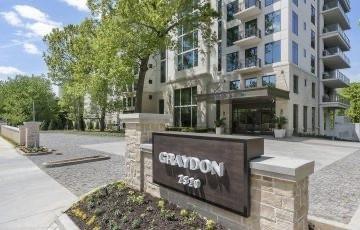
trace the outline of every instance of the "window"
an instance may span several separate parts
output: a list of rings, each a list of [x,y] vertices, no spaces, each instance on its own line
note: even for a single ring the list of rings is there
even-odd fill
[[[132,100],[133,106],[137,105],[136,104],[136,97],[133,97]]]
[[[298,16],[293,10],[292,15],[292,32],[297,35],[298,35]]]
[[[239,4],[238,0],[232,2],[228,4],[227,5],[227,21],[230,21],[236,18],[235,17],[234,15],[238,12],[239,8]]]
[[[315,56],[313,55],[311,55],[311,73],[315,74],[315,69],[316,71],[315,64]]]
[[[248,88],[256,88],[257,86],[257,79],[255,78],[251,78],[249,79],[245,79],[245,86],[246,90]]]
[[[308,57],[307,56],[307,52],[305,48],[303,51],[304,58]]]
[[[265,87],[276,87],[276,75],[269,75],[267,76],[263,76],[262,79],[262,86]]]
[[[198,66],[198,32],[196,29],[196,31],[188,33],[179,37],[178,64],[178,71],[191,68]]]
[[[293,78],[293,92],[296,94],[298,94],[298,76],[294,75]]]
[[[315,42],[316,44],[315,39],[315,33],[312,29],[311,32],[311,46],[314,50],[316,45]]]
[[[221,71],[222,69],[222,51],[221,42],[219,42],[218,45],[218,71]]]
[[[220,19],[218,22],[218,40],[221,40],[222,38],[222,22]]]
[[[196,127],[197,121],[197,103],[196,99],[197,91],[197,87],[190,87],[192,88],[188,88],[178,89],[174,91],[174,125],[178,127]]]
[[[298,131],[298,106],[299,105],[295,104],[293,106],[293,132],[296,134]]]
[[[234,42],[238,40],[239,38],[239,27],[237,26],[230,28],[227,30],[227,46],[232,46]]]
[[[234,81],[230,81],[230,90],[236,90],[240,89],[240,80],[232,80]]]
[[[152,100],[153,96],[151,95],[148,96],[149,100]]]
[[[311,21],[314,26],[316,21],[316,15],[315,8],[312,4],[311,6]]]
[[[292,0],[293,3],[297,6],[298,6],[298,0]]]
[[[265,44],[265,64],[270,64],[278,62],[282,61],[281,60],[281,41],[276,41],[274,42],[273,42]]]
[[[305,21],[303,25],[304,30],[308,29],[307,28],[307,25]]]
[[[315,98],[316,90],[316,84],[314,83],[312,83],[312,98]]]
[[[164,114],[164,101],[165,100],[161,99],[159,101],[159,114]]]
[[[127,107],[127,100],[124,96],[124,98],[122,98],[123,107],[125,107],[123,108]]]
[[[304,79],[304,87],[307,87],[307,81],[308,80]]]
[[[292,62],[297,65],[298,65],[298,45],[297,43],[293,41],[292,44]]]
[[[152,84],[152,80],[150,78],[148,82],[150,84]]]
[[[161,68],[160,66],[161,70],[160,77],[160,82],[162,83],[166,82],[166,60],[162,60],[161,63]]]
[[[219,15],[218,18],[221,19],[222,17],[222,0],[218,0],[217,3],[217,11]]]
[[[316,108],[314,107],[312,107],[312,131],[315,132],[315,121],[316,117],[315,119],[316,115]]]
[[[234,53],[227,54],[226,57],[226,71],[229,72],[233,71],[237,69],[238,69],[239,63],[238,56],[238,52],[234,52]]]
[[[303,108],[303,124],[304,130],[303,130],[305,134],[307,131],[307,123],[308,119],[307,118],[308,108],[309,107],[305,106]]]
[[[132,99],[133,98],[129,97],[127,99],[127,106],[130,107],[132,106]]]
[[[278,0],[265,0],[265,6],[268,6],[274,4],[274,3],[280,1]]]
[[[281,30],[281,11],[277,11],[270,13],[266,15],[265,16],[265,35],[268,35],[273,33],[278,32]]]

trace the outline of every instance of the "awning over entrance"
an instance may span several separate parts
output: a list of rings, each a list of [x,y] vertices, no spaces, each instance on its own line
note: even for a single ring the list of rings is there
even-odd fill
[[[271,100],[277,98],[289,99],[289,92],[281,89],[271,87],[268,87],[264,88],[257,88],[245,90],[236,90],[225,92],[212,93],[208,94],[203,94],[197,95],[197,101],[206,101],[209,103],[216,103],[216,101],[223,101],[221,102],[229,103],[234,100],[255,100],[253,99]]]

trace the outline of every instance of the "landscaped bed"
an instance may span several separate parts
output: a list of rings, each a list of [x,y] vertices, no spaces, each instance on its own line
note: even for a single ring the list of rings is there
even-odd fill
[[[27,155],[40,155],[49,154],[53,152],[54,151],[45,147],[34,147],[32,148],[24,146],[18,146],[18,148],[21,152],[22,154]]]
[[[110,229],[114,230],[121,229],[204,229],[208,230],[219,229],[225,229],[211,220],[207,220],[201,217],[194,212],[182,209],[161,199],[155,198],[148,194],[139,192],[129,188],[122,182],[118,182],[100,189],[85,197],[66,212],[81,229]]]

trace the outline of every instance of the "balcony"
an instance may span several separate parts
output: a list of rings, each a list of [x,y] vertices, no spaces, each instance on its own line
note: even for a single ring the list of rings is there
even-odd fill
[[[349,68],[350,66],[350,61],[349,59],[343,52],[339,47],[332,47],[334,48],[325,49],[323,52],[322,58],[324,65],[332,69],[338,69]]]
[[[344,6],[339,2],[343,2],[339,0],[334,0],[327,2],[324,4],[322,13],[324,18],[324,22],[326,26],[327,25],[335,24],[339,23],[342,29],[346,30],[350,29],[350,23],[349,19],[344,10]]]
[[[330,88],[341,88],[348,87],[350,83],[350,79],[345,76],[344,74],[337,70],[329,72],[324,72],[322,78],[324,85]]]
[[[261,40],[261,30],[260,30],[256,28],[250,28],[240,33],[239,38],[239,40],[235,42],[233,42],[241,47],[245,47],[254,46],[258,44]]]
[[[350,102],[345,98],[339,95],[334,95],[330,96],[328,95],[324,95],[322,99],[321,107],[329,108],[333,108],[346,109],[350,106]]]
[[[245,74],[252,73],[256,72],[261,71],[262,67],[261,63],[261,59],[257,58],[246,58],[245,61],[239,63],[239,65],[236,71],[241,74]]]
[[[245,19],[251,18],[257,16],[261,13],[261,1],[259,0],[244,0],[243,2],[239,4],[239,11],[234,15],[242,21],[247,20]]]
[[[351,46],[350,45],[350,40],[341,28],[339,24],[335,24],[324,27],[323,32],[321,36],[323,40],[326,47],[339,47],[344,51],[349,51]]]

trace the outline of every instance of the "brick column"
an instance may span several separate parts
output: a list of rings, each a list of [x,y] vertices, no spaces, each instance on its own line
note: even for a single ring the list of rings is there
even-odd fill
[[[28,147],[32,148],[33,147],[39,147],[40,145],[39,128],[41,123],[39,122],[24,122],[25,130],[26,128],[25,135],[25,146]],[[21,134],[20,135],[21,137]]]
[[[143,191],[143,168],[140,145],[146,143],[151,143],[152,132],[161,131],[165,131],[165,126],[170,120],[170,115],[156,114],[138,113],[136,114],[121,114],[120,119],[124,122],[126,126],[125,131],[126,149],[125,158],[125,162],[126,172],[125,179],[128,184],[135,189]]]

